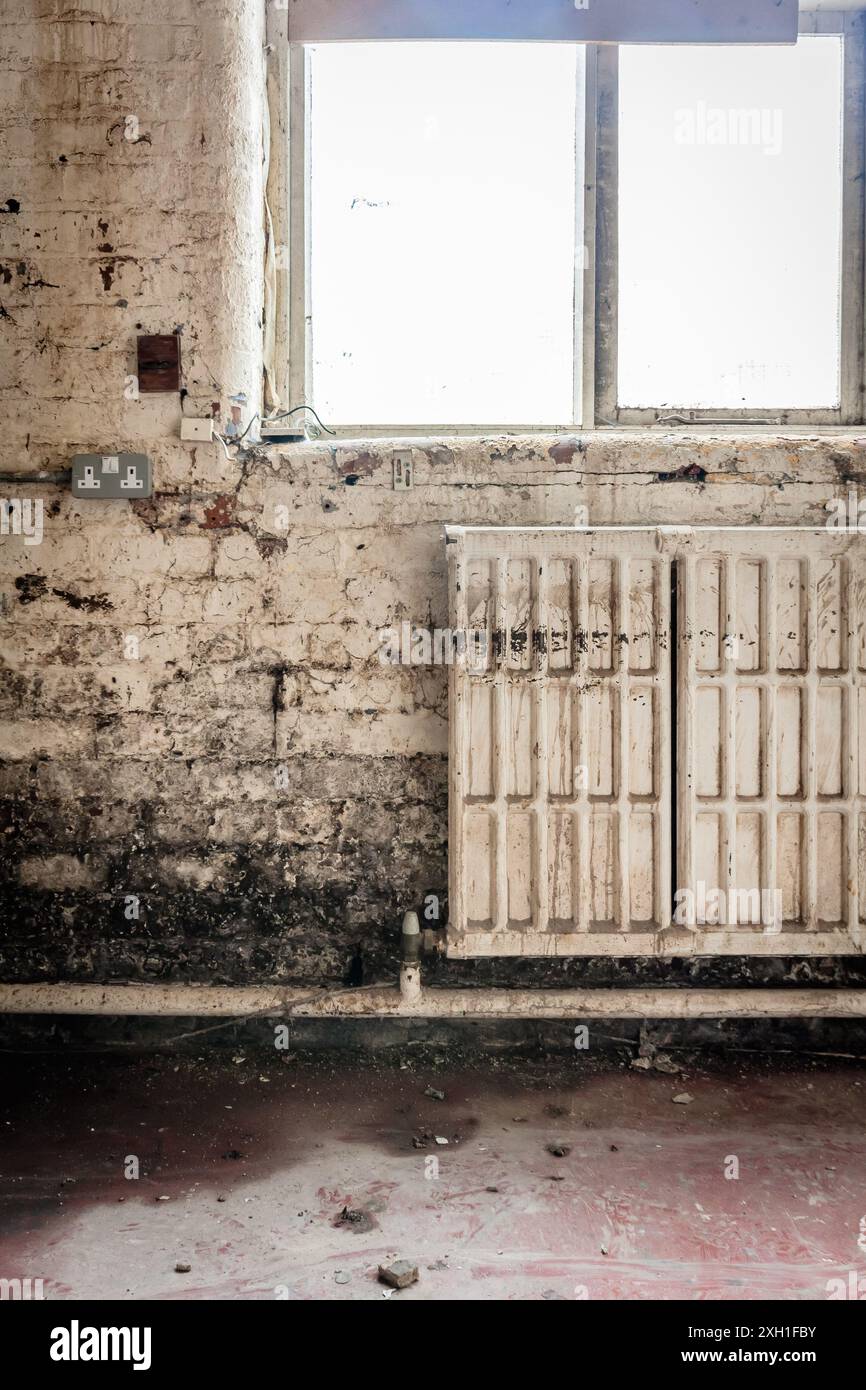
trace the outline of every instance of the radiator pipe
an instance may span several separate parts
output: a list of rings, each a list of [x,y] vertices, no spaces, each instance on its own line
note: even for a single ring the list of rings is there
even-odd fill
[[[826,988],[775,988],[715,989],[673,988],[579,988],[571,989],[421,988],[419,968],[404,964],[400,989],[390,986],[311,991],[300,988],[138,984],[104,986],[87,984],[0,984],[0,1013],[109,1016],[246,1017],[257,1014],[304,1017],[378,1017],[583,1020],[592,1019],[866,1018],[866,989]]]
[[[422,994],[420,973],[421,931],[418,915],[413,911],[407,911],[403,918],[401,942],[402,946],[402,958],[399,987],[401,1001],[406,1005],[415,1005],[419,1003]]]

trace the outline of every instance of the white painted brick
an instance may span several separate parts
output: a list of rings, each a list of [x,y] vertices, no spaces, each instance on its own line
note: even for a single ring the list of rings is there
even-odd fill
[[[0,757],[12,761],[29,760],[35,757],[65,758],[92,752],[94,744],[93,722],[89,720],[73,723],[45,720],[7,720],[0,722]]]
[[[348,754],[365,757],[386,757],[443,754],[447,752],[447,720],[426,709],[420,712],[397,712],[385,718],[374,715],[331,713],[317,715],[315,719],[302,720],[295,711],[279,715],[277,722],[278,739],[277,750],[279,756],[321,755],[325,752]]]

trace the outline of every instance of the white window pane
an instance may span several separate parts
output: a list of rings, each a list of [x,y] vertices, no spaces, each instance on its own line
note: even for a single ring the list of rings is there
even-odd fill
[[[370,43],[326,45],[311,48],[311,302],[314,405],[328,424],[561,424],[573,420],[576,82],[583,51],[576,46],[527,44]]]
[[[839,404],[839,321],[841,242],[842,39],[834,36],[808,36],[791,48],[625,47],[620,50],[619,292],[618,396],[621,406],[732,408],[832,408]]]

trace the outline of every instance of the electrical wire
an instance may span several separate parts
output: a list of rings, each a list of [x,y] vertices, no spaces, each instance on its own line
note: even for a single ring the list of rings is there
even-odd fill
[[[336,436],[336,432],[325,425],[314,408],[307,405],[302,405],[278,413],[262,420],[263,425],[287,418],[302,411],[306,411],[313,415],[321,429],[329,435]],[[252,427],[260,418],[260,414],[256,411],[241,435],[229,438],[215,431],[214,436],[223,446],[227,458],[231,458],[227,449],[232,446],[240,446]]]
[[[301,405],[285,411],[282,411],[271,417],[266,423],[285,418],[301,411],[306,411],[312,414],[323,431],[329,435],[336,436],[336,432],[325,425],[314,408],[308,405]]]
[[[234,443],[238,444],[245,438],[252,426],[259,418],[259,413],[257,412],[251,419],[246,428],[241,435],[237,436],[233,441]]]

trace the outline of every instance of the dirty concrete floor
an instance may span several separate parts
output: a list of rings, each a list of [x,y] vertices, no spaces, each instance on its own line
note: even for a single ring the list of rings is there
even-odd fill
[[[391,1296],[401,1299],[827,1299],[827,1280],[866,1270],[860,1226],[866,1211],[866,1068],[854,1062],[684,1058],[684,1073],[638,1072],[624,1063],[560,1057],[526,1060],[403,1052],[402,1058],[294,1056],[250,1048],[190,1055],[5,1055],[0,1062],[0,1277],[43,1278],[50,1299],[381,1299],[376,1266],[400,1257],[419,1265],[419,1283]],[[557,1158],[547,1146],[570,1150]]]

